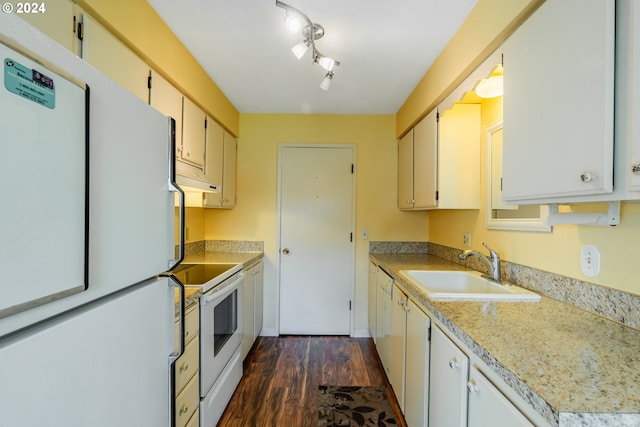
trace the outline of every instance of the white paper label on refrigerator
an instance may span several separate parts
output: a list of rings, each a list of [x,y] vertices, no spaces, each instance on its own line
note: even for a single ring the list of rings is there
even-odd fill
[[[10,58],[5,58],[4,63],[4,82],[6,89],[15,94],[22,97],[51,109],[55,109],[55,93],[54,80],[37,70],[26,67]]]

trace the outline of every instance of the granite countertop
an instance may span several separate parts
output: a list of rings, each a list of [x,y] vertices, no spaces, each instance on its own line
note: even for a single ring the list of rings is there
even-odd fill
[[[552,425],[569,426],[640,426],[640,331],[614,322],[545,296],[538,302],[437,301],[431,300],[419,289],[401,277],[398,271],[411,269],[434,270],[467,270],[462,266],[434,255],[424,254],[370,253],[371,259],[392,277],[401,288],[420,304],[489,366],[527,402]]]
[[[242,264],[243,268],[247,268],[257,263],[263,256],[263,252],[232,252],[207,251],[186,256],[178,269],[189,264],[216,264],[221,263],[238,264]],[[199,299],[202,294],[201,288],[197,287],[185,287],[185,310],[198,303]],[[179,312],[178,289],[176,291],[176,316]]]

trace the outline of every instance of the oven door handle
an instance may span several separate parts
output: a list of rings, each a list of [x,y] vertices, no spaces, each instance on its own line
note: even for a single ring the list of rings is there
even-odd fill
[[[219,289],[214,288],[214,292],[209,295],[205,294],[202,299],[202,305],[205,305],[215,300],[219,300],[223,299],[234,291],[241,283],[243,279],[244,272],[240,271],[242,272],[236,273],[236,278],[232,282],[223,285],[223,288]]]

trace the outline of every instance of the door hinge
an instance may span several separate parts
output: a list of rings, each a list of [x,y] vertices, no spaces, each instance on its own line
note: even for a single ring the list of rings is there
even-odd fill
[[[427,341],[430,342],[431,340],[431,327],[429,327],[427,331]]]
[[[349,311],[353,310],[352,309],[352,302],[353,301],[349,300]]]
[[[354,164],[351,164],[351,174],[354,174]]]
[[[439,123],[439,120],[440,116],[438,111],[436,114],[436,122]]]
[[[350,242],[353,242],[353,232],[351,232],[350,235]]]
[[[438,201],[439,199],[439,191],[436,191],[435,196],[435,200]]]
[[[152,87],[152,76],[150,75],[148,76],[147,85],[148,89],[151,89]]]
[[[503,191],[503,179],[501,176],[500,181],[500,190]]]
[[[207,129],[208,123],[207,119],[205,116],[204,123],[204,128]]]

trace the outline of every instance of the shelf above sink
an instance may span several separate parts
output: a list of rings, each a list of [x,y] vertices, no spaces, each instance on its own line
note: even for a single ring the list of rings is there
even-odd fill
[[[400,275],[406,280],[424,291],[429,298],[435,300],[487,300],[510,301],[537,301],[541,299],[540,295],[520,287],[512,285],[499,284],[485,277],[481,273],[473,271],[445,271],[423,270],[401,270]]]

